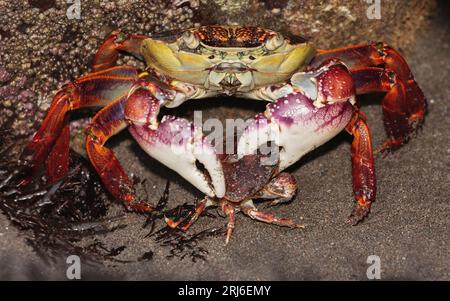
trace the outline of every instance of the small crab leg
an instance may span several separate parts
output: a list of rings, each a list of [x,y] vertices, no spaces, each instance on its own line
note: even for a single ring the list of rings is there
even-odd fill
[[[181,228],[183,231],[187,231],[193,224],[198,218],[207,206],[207,201],[208,203],[209,198],[205,198],[196,205],[195,211],[189,220],[187,224],[186,224]]]
[[[116,134],[127,126],[125,119],[124,108],[127,98],[123,98],[102,109],[94,118],[90,126],[86,130],[87,134],[86,145],[87,153],[91,162],[96,170],[105,186],[115,198],[121,201],[129,207],[127,208],[140,212],[147,212],[152,211],[154,207],[142,201],[136,200],[132,182],[129,178],[111,149],[103,147],[108,138]]]
[[[325,61],[335,58],[340,59],[348,65],[357,89],[357,94],[376,92],[387,92],[382,102],[385,126],[389,139],[383,143],[380,149],[382,152],[393,150],[408,142],[411,136],[416,133],[423,123],[427,105],[425,97],[415,80],[407,63],[398,51],[383,43],[373,43],[366,45],[356,45],[344,48],[329,50],[319,50],[318,54],[311,63],[309,68],[314,68],[321,65]],[[384,68],[373,68],[381,66]]]
[[[375,199],[376,193],[376,181],[372,147],[370,132],[369,128],[366,123],[364,114],[355,110],[355,111],[351,121],[346,128],[349,133],[353,135],[353,141],[351,147],[352,173],[354,195],[357,203],[352,213],[349,218],[349,223],[356,224],[362,220],[369,212],[372,203]]]
[[[25,185],[30,182],[31,177],[37,173],[42,163],[46,162],[46,169],[49,183],[56,181],[64,175],[68,169],[69,138],[69,123],[68,112],[79,108],[103,106],[112,101],[125,97],[133,83],[137,77],[137,72],[134,67],[126,66],[121,66],[98,72],[89,74],[78,79],[71,83],[67,84],[54,96],[52,104],[41,126],[24,150],[22,157],[30,171],[20,184]]]
[[[200,201],[196,206],[194,213],[190,216],[189,220],[186,224],[181,227],[181,230],[186,231],[195,223],[206,207],[207,207],[213,204],[212,200],[208,197],[206,197]],[[183,221],[181,220],[175,222],[171,219],[169,218],[165,218],[165,220],[168,226],[172,228],[176,228]]]
[[[225,244],[227,245],[229,242],[231,238],[233,231],[235,227],[235,219],[236,211],[234,207],[226,201],[221,201],[221,208],[223,212],[227,215],[229,219],[227,225],[226,239]]]
[[[94,58],[93,62],[92,67],[94,71],[98,71],[106,69],[115,66],[118,58],[119,51],[124,51],[129,53],[136,57],[141,58],[140,50],[141,42],[148,37],[143,35],[133,35],[124,33],[120,31],[114,31],[102,44],[97,51]]]
[[[246,215],[253,219],[263,222],[271,224],[293,228],[304,228],[304,225],[295,223],[292,219],[276,217],[274,214],[260,211],[253,204],[252,200],[249,200],[242,203],[240,207],[241,211]]]

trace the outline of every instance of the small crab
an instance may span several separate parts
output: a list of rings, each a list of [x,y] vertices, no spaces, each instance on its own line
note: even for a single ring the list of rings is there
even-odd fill
[[[381,147],[381,151],[393,150],[405,143],[422,125],[426,109],[426,99],[415,81],[405,60],[396,50],[383,43],[354,45],[332,50],[318,50],[309,42],[302,40],[296,43],[274,31],[257,27],[233,26],[203,26],[187,30],[174,37],[154,38],[117,31],[105,40],[95,55],[92,72],[64,85],[56,94],[45,120],[24,151],[22,157],[30,171],[21,181],[22,186],[28,184],[44,162],[49,182],[58,181],[68,170],[69,146],[69,111],[88,107],[103,107],[95,116],[87,130],[86,147],[88,156],[108,191],[130,209],[142,212],[151,212],[155,208],[146,200],[136,198],[132,182],[124,171],[112,150],[104,146],[108,139],[127,127],[136,141],[149,155],[175,171],[206,195],[188,221],[183,224],[167,219],[169,225],[187,230],[208,205],[218,205],[229,218],[227,236],[227,243],[234,227],[235,213],[240,211],[254,219],[287,227],[303,227],[291,220],[258,210],[252,200],[257,199],[272,199],[272,205],[291,200],[297,189],[296,179],[283,171],[307,153],[328,141],[344,130],[353,136],[351,155],[353,188],[356,205],[348,221],[356,224],[368,214],[376,193],[376,184],[372,146],[369,128],[357,100],[358,95],[375,92],[383,92],[382,106],[388,139]],[[249,122],[237,141],[234,154],[222,154],[206,139],[200,127],[185,119],[172,116],[158,116],[162,107],[173,108],[190,99],[213,97],[220,95],[234,95],[238,97],[269,102],[264,112],[257,115]],[[123,51],[145,61],[147,66],[144,71],[130,66],[116,66],[117,55]],[[279,152],[272,164],[261,164],[267,156],[260,153],[260,146],[270,144]]]

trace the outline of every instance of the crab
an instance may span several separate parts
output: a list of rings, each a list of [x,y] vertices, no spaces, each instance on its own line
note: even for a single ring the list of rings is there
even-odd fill
[[[423,124],[426,107],[426,100],[402,55],[384,42],[355,45],[329,50],[318,49],[310,42],[300,39],[297,43],[275,31],[258,27],[236,26],[202,26],[186,30],[176,36],[157,38],[114,31],[100,46],[94,57],[92,72],[64,85],[56,94],[43,123],[25,149],[21,157],[29,171],[19,184],[28,184],[44,164],[49,183],[57,181],[67,173],[69,154],[69,112],[88,107],[101,107],[86,130],[86,148],[89,159],[107,190],[131,210],[148,213],[156,209],[151,203],[136,196],[132,183],[113,152],[105,144],[110,137],[127,128],[139,145],[152,157],[175,171],[204,194],[205,198],[197,203],[195,212],[183,222],[167,219],[167,225],[187,230],[208,206],[217,205],[228,217],[226,243],[230,240],[234,226],[236,213],[240,212],[258,221],[295,228],[304,227],[291,219],[279,217],[256,208],[252,200],[269,199],[271,206],[291,200],[297,191],[297,180],[284,170],[296,162],[303,156],[343,131],[353,136],[351,155],[353,190],[356,204],[348,220],[355,225],[367,216],[376,195],[376,182],[371,134],[364,115],[359,108],[358,95],[376,92],[384,93],[381,101],[388,138],[380,147],[380,152],[389,152],[405,144]],[[168,115],[159,117],[161,108],[175,108],[187,100],[207,98],[222,95],[233,95],[244,99],[268,101],[266,110],[248,121],[231,154],[220,153],[205,136],[201,127],[185,119]],[[121,51],[145,61],[147,67],[143,71],[131,66],[118,66],[116,62]],[[267,144],[277,154],[272,161],[260,149]]]

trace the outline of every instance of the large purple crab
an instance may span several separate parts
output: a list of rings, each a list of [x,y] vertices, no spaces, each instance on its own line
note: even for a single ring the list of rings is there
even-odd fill
[[[374,92],[386,92],[382,101],[385,124],[389,138],[381,147],[382,151],[394,149],[407,142],[423,122],[426,109],[425,97],[415,81],[405,60],[399,53],[384,43],[357,45],[331,50],[318,50],[309,42],[294,43],[277,32],[257,27],[231,26],[205,26],[185,31],[175,38],[158,39],[116,31],[104,41],[95,55],[92,72],[63,86],[55,96],[50,109],[42,125],[24,151],[23,157],[31,172],[20,182],[25,186],[44,162],[49,183],[59,179],[68,171],[69,145],[69,112],[80,108],[103,107],[95,116],[87,130],[86,148],[89,157],[104,185],[116,199],[120,200],[130,209],[142,212],[151,212],[155,208],[146,201],[137,199],[131,182],[113,152],[104,145],[109,138],[127,127],[134,138],[149,155],[175,171],[206,195],[185,225],[167,219],[169,225],[187,230],[208,205],[218,205],[229,218],[227,236],[227,243],[234,227],[235,213],[240,211],[254,219],[283,226],[302,227],[293,221],[258,210],[253,203],[253,199],[272,199],[272,204],[290,200],[296,192],[297,186],[294,176],[282,171],[307,153],[326,142],[343,130],[354,136],[351,150],[353,185],[356,204],[349,220],[354,223],[362,220],[368,213],[376,193],[376,185],[373,155],[370,133],[363,114],[358,109],[357,95]],[[239,138],[234,154],[221,154],[205,137],[201,128],[185,119],[169,116],[159,117],[161,107],[173,108],[190,99],[211,97],[224,94],[251,99],[268,101],[267,109],[250,121]],[[128,53],[146,61],[147,67],[143,71],[131,66],[115,66],[120,51]],[[262,162],[268,157],[260,152],[261,145],[271,145],[271,149],[277,151],[276,160],[268,164]]]

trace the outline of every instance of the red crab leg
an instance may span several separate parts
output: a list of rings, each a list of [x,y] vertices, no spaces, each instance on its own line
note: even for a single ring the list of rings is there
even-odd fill
[[[120,31],[114,31],[102,44],[97,51],[94,58],[92,67],[94,71],[98,71],[106,69],[116,65],[116,62],[118,57],[119,51],[124,51],[135,56],[141,58],[140,51],[141,42],[148,37],[143,35],[133,35],[124,33]]]
[[[208,199],[207,197],[203,199],[197,204],[194,212],[190,217],[187,223],[182,227],[181,226],[181,230],[186,231],[192,226],[202,213],[204,210],[209,204],[208,202],[211,202],[209,198]],[[165,218],[165,220],[168,226],[172,228],[177,228],[178,226],[183,220],[180,219],[179,221],[175,222],[171,219],[169,218]]]
[[[220,205],[223,212],[228,216],[229,220],[227,224],[227,226],[226,239],[225,244],[228,244],[231,238],[233,231],[235,227],[235,214],[236,216],[235,208],[227,202],[226,201],[222,201]]]
[[[198,205],[196,206],[195,211],[189,220],[188,223],[181,228],[183,231],[187,231],[195,222],[204,210],[206,207],[206,206],[208,199],[206,198],[201,201],[200,201]]]
[[[326,61],[332,59],[339,59],[346,63],[349,68],[361,67],[366,66],[376,66],[384,64],[384,60],[382,56],[379,51],[379,44],[360,44],[356,45],[352,45],[347,47],[343,47],[334,49],[326,50],[319,49],[316,55],[310,64],[308,68],[311,69],[316,69],[322,65]]]
[[[376,181],[372,147],[369,127],[367,126],[364,114],[355,110],[352,119],[345,129],[353,136],[353,141],[351,147],[352,175],[354,195],[357,203],[352,213],[349,218],[349,223],[356,224],[363,219],[369,213],[372,202],[375,200],[376,192]]]
[[[356,45],[348,47],[331,50],[320,50],[309,67],[319,66],[323,62],[329,59],[338,58],[346,63],[351,69],[352,76],[357,88],[357,93],[360,94],[372,92],[387,92],[382,102],[385,126],[389,138],[381,147],[381,151],[386,151],[393,150],[408,142],[411,136],[416,133],[423,123],[425,112],[426,114],[426,100],[423,93],[415,81],[413,76],[404,58],[395,50],[389,46],[383,43],[374,43],[366,45]],[[380,66],[383,68],[371,68],[371,66]]]
[[[412,134],[422,125],[426,109],[426,104],[424,96],[414,80],[404,82],[397,74],[392,71],[380,68],[372,67],[364,67],[353,70],[352,74],[358,94],[377,92],[387,92],[382,102],[385,126],[389,139],[383,143],[380,149],[382,151],[398,148],[409,140]]]
[[[292,219],[278,217],[271,213],[260,211],[255,207],[252,201],[247,201],[242,203],[240,207],[243,213],[253,219],[263,222],[280,226],[295,228],[304,228],[304,225],[295,223]]]
[[[46,162],[47,173],[50,183],[56,181],[67,172],[68,165],[69,125],[68,112],[80,108],[89,107],[104,106],[112,100],[121,98],[127,95],[130,88],[137,77],[137,70],[133,67],[125,66],[121,66],[98,72],[89,74],[78,79],[71,83],[67,84],[55,95],[51,106],[41,126],[25,149],[21,157],[25,161],[29,171],[20,184],[25,186],[31,179],[31,177],[37,173],[42,163]]]
[[[111,149],[105,147],[104,145],[108,138],[116,134],[127,126],[125,119],[124,108],[126,101],[126,97],[123,98],[103,108],[94,118],[90,126],[87,130],[86,149],[90,160],[100,177],[104,185],[113,196],[127,205],[128,208],[139,212],[147,212],[152,211],[154,207],[142,201],[136,200],[132,182],[129,178]]]
[[[52,183],[63,177],[67,172],[69,168],[69,154],[70,132],[70,122],[68,114],[64,117],[63,126],[61,132],[57,138],[55,143],[49,155],[45,162],[45,166],[48,182],[48,183]]]

